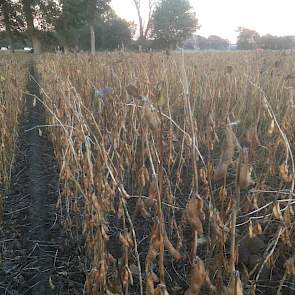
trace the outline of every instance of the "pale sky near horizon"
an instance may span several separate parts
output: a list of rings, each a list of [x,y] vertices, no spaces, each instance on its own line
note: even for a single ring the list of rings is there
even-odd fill
[[[197,33],[204,36],[215,35],[228,39],[235,44],[237,33],[236,31],[239,26],[246,27],[250,29],[255,29],[259,34],[263,35],[267,33],[280,36],[285,35],[295,35],[295,0],[211,0],[189,0],[195,11],[201,26]],[[137,15],[133,4],[133,0],[112,0],[112,7],[119,16],[128,20],[137,22]],[[143,15],[147,14],[146,9],[142,8]],[[149,0],[141,0],[143,3]]]

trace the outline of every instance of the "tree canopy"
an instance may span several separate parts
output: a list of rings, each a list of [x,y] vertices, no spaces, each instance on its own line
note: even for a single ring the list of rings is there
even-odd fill
[[[58,44],[68,47],[74,47],[79,44],[84,49],[89,49],[91,44],[93,50],[105,48],[111,49],[116,48],[123,43],[126,45],[131,40],[134,29],[130,24],[116,16],[109,6],[110,0],[17,0],[13,1],[9,0],[3,0],[0,4],[0,24],[1,38],[12,47],[12,41],[15,41],[13,37],[17,34],[17,45],[24,43],[28,44],[27,41],[19,43],[20,39],[29,41],[32,46],[39,51],[41,47],[41,43],[47,47]],[[98,43],[95,47],[95,39],[98,38]],[[89,40],[85,40],[86,36]],[[88,32],[86,32],[88,26]]]
[[[248,29],[243,27],[239,27],[238,30],[239,35],[238,36],[237,45],[239,49],[255,49],[256,47],[257,41],[260,37],[260,35],[254,30]]]
[[[118,17],[114,12],[110,11],[106,17],[102,18],[98,18],[95,23],[94,27],[96,42],[95,50],[112,50],[117,49],[123,45],[127,46],[131,43],[132,37],[132,31],[128,22]],[[80,30],[75,32],[77,39],[77,44],[81,49],[86,50],[90,48],[90,32],[87,26],[83,26]]]
[[[153,15],[151,23],[152,29],[152,36],[159,47],[166,47],[175,48],[177,44],[182,42],[192,35],[198,27],[198,21],[196,15],[191,6],[188,0],[162,0],[156,7]]]
[[[246,28],[239,28],[238,31],[239,32],[237,46],[238,44],[238,49],[245,50],[254,49],[258,48],[276,50],[291,49],[295,48],[295,37],[293,36],[274,36],[269,34],[262,36],[259,35],[255,30],[251,30]]]
[[[12,35],[14,35],[21,32],[25,32],[25,36],[31,40],[31,42],[37,51],[41,50],[40,45],[40,32],[49,31],[54,29],[55,23],[58,18],[59,18],[61,10],[58,2],[54,0],[2,0],[1,3],[1,12],[2,18],[0,24],[0,28],[4,28],[9,36],[10,43],[13,39]]]

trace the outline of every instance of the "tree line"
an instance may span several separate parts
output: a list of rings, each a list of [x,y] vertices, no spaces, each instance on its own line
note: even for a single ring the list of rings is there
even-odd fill
[[[198,49],[199,50],[228,50],[230,46],[230,41],[227,39],[222,38],[216,35],[211,35],[207,38],[203,36],[197,35],[195,35],[185,41],[183,45],[184,50],[185,49],[194,50]]]
[[[238,34],[239,32],[237,43],[237,48],[243,50],[251,50],[261,48],[261,49],[280,50],[286,50],[295,48],[295,36],[276,36],[269,34],[261,36],[254,30],[249,29],[241,27],[238,27]]]
[[[136,29],[136,25],[118,17],[110,6],[111,0],[2,0],[0,4],[0,35],[2,43],[7,42],[12,50],[21,44],[31,45],[37,53],[43,48],[48,49],[60,44],[67,48],[78,47],[85,50],[90,49],[92,53],[101,49],[115,49],[122,46],[132,46]],[[167,48],[174,48],[188,38],[198,28],[198,20],[188,0],[147,0],[149,5],[148,16],[142,15],[142,0],[125,0],[133,3],[136,8],[139,19],[139,36],[136,44],[144,47]],[[144,18],[148,19],[145,25]]]
[[[142,48],[167,49],[174,49],[182,45],[185,49],[216,50],[227,50],[230,45],[229,41],[213,34],[207,38],[197,35],[193,35],[199,27],[198,20],[189,0],[123,0],[132,3],[136,9],[138,18],[138,29],[136,24],[120,18],[111,8],[110,4],[111,0],[0,0],[0,46],[8,46],[12,49],[25,45],[32,46],[37,53],[43,49],[50,50],[59,45],[66,48],[78,48],[84,50],[89,50],[93,53],[97,50],[111,50],[123,47],[138,48],[139,44]],[[291,49],[295,47],[293,36],[278,37],[270,35],[260,36],[256,31],[239,27],[238,32],[237,48],[242,50],[259,48],[268,49]]]

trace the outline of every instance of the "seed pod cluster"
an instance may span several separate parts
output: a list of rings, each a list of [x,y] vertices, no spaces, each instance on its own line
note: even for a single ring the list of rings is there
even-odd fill
[[[191,277],[191,281],[189,289],[185,292],[185,295],[197,295],[199,294],[201,289],[204,285],[206,280],[206,272],[205,267],[203,261],[199,258],[197,257],[194,262],[193,266],[192,267]]]
[[[151,103],[146,101],[143,110],[143,119],[144,125],[146,122],[153,131],[158,131],[160,127],[160,121],[158,113],[153,108]]]
[[[247,148],[243,148],[240,155],[239,165],[238,170],[238,183],[240,188],[242,189],[246,188],[251,185],[255,184],[255,183],[251,178],[251,169],[249,165],[248,156],[248,150]]]
[[[202,220],[206,219],[205,218],[205,215],[203,211],[203,200],[198,196],[199,197],[194,197],[189,200],[186,206],[183,217],[183,221],[191,226],[193,230],[198,232],[199,236],[203,234],[203,229]]]
[[[225,178],[227,174],[228,168],[232,161],[234,154],[236,142],[235,140],[235,136],[231,128],[230,127],[226,127],[225,132],[225,138],[223,148],[221,153],[221,157],[217,166],[215,167],[213,176],[215,181],[217,181]]]

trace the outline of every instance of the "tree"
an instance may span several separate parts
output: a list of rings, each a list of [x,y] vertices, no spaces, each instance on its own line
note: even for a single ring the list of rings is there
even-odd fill
[[[38,53],[41,51],[41,32],[52,31],[55,23],[60,14],[60,7],[57,0],[1,0],[1,14],[3,17],[2,25],[9,36],[12,49],[13,47],[12,41],[13,39],[13,35],[17,35],[22,38],[25,34],[30,40],[35,52]],[[19,33],[25,32],[23,34]]]
[[[200,50],[205,50],[209,49],[209,43],[207,38],[199,35],[196,36],[196,41],[198,46]]]
[[[102,49],[106,49],[111,50],[117,49],[123,45],[128,46],[131,41],[132,37],[132,33],[128,22],[114,15],[110,18],[109,18],[105,21],[104,28],[103,41],[101,45]]]
[[[26,32],[31,41],[33,48],[35,53],[41,53],[41,32],[52,31],[54,30],[55,23],[60,15],[60,7],[57,1],[53,0],[22,0],[19,2],[22,6],[22,14],[25,20]]]
[[[58,36],[60,37],[65,45],[70,46],[77,45],[79,38],[79,31],[84,31],[85,27],[84,27],[87,23],[90,34],[91,53],[94,54],[96,46],[96,35],[95,30],[98,19],[103,19],[104,14],[110,9],[109,4],[111,0],[61,0],[62,13],[57,23],[56,27]]]
[[[175,49],[178,43],[180,43],[184,41],[188,38],[195,32],[198,27],[198,21],[195,14],[192,9],[188,0],[162,0],[159,4],[155,9],[152,20],[152,35],[158,47]]]
[[[98,17],[95,23],[94,29],[95,33],[96,43],[96,50],[113,50],[118,48],[122,46],[122,45],[127,46],[131,43],[132,37],[132,29],[127,21],[120,18],[111,10],[105,17]],[[90,37],[90,33],[87,25],[83,27],[85,28],[75,33],[78,35],[79,43],[79,47],[85,50],[89,49],[91,45],[89,35]]]
[[[0,4],[0,30],[6,32],[6,35],[8,40],[9,46],[11,51],[14,52],[14,35],[18,32],[23,30],[24,28],[24,22],[23,18],[21,14],[21,7],[19,3],[15,1],[14,2],[9,0],[3,0]]]
[[[86,2],[86,16],[87,22],[89,26],[91,39],[91,53],[95,55],[95,29],[94,31],[95,22],[97,18],[97,16],[102,14],[108,10],[109,8],[109,4],[110,0],[85,0]]]
[[[227,40],[215,35],[212,35],[208,37],[208,45],[209,49],[220,50],[227,50],[229,47],[229,40]]]
[[[198,46],[196,38],[192,38],[185,40],[185,42],[183,44],[183,49],[188,50],[194,50],[199,49]]]
[[[229,40],[221,38],[221,37],[214,35],[209,36],[208,38],[198,35],[194,35],[192,38],[188,39],[184,42],[183,48],[186,49],[191,49],[210,50],[210,49],[217,50],[228,50],[229,48]]]
[[[260,47],[264,49],[279,50],[289,49],[293,49],[295,45],[295,42],[294,37],[290,36],[280,36],[280,37],[267,34],[268,35],[261,36],[257,42],[259,46]]]
[[[254,30],[246,29],[248,28],[239,27],[238,30],[239,34],[238,37],[238,41],[237,43],[238,49],[246,50],[253,49],[257,48],[257,42],[260,37],[258,33]]]
[[[2,1],[0,5],[1,26],[1,29],[6,31],[8,36],[11,50],[13,51],[12,33],[11,14],[14,11],[12,7],[12,3],[10,1],[4,0]]]
[[[259,47],[265,49],[277,50],[292,49],[295,47],[295,37],[293,36],[276,36],[269,34],[262,36],[259,35],[256,31],[240,27],[238,29],[239,34],[238,38],[238,42],[237,44],[239,49],[254,49]]]
[[[85,0],[62,0],[60,1],[62,12],[56,24],[56,30],[57,38],[62,42],[63,46],[70,47],[76,47],[79,37],[79,31],[86,23]]]
[[[144,42],[147,38],[151,27],[151,22],[154,8],[157,1],[158,0],[148,0],[148,10],[147,23],[145,29],[144,26],[143,19],[141,9],[142,4],[141,0],[132,0],[135,6],[137,13],[139,25],[139,35],[140,33],[139,39],[139,43],[140,43]]]

